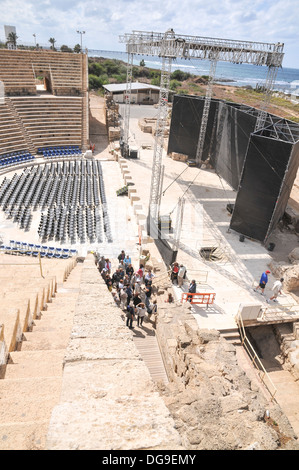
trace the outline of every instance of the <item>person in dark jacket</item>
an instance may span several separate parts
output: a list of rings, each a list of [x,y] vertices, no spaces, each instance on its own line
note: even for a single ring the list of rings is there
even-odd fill
[[[129,285],[127,285],[125,289],[125,291],[127,295],[127,304],[129,304],[130,303],[133,296],[133,292],[131,286]]]
[[[188,292],[191,294],[197,293],[196,292],[196,281],[194,280],[192,280],[189,286]],[[191,295],[190,296],[189,295],[187,299],[190,303],[192,300],[193,296]]]
[[[133,328],[134,313],[134,307],[132,305],[128,304],[127,306],[127,310],[126,317],[127,318],[126,325],[127,326],[131,329]]]
[[[125,256],[125,252],[126,251],[122,250],[118,257],[119,262],[120,261],[123,261],[124,260],[126,255]]]

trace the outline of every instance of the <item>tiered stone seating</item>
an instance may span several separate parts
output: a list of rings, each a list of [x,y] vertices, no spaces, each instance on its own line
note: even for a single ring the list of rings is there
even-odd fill
[[[30,57],[32,65],[35,71],[35,75],[38,76],[40,71],[47,72],[49,73],[50,80],[52,84],[52,92],[56,95],[77,95],[82,93],[82,58],[81,54],[51,52],[36,51],[30,53]]]
[[[4,83],[6,95],[21,95],[36,94],[36,89],[35,78],[29,54],[24,54],[24,51],[0,49],[0,61],[1,65],[0,70],[0,80]]]
[[[28,150],[28,145],[25,139],[21,129],[14,116],[6,100],[2,105],[0,102],[0,157],[5,154],[13,152]]]
[[[64,356],[71,332],[76,303],[79,295],[81,274],[84,263],[79,263],[69,274],[63,285],[58,282],[56,295],[42,313],[41,317],[35,320],[31,329],[25,331],[22,336],[22,341],[16,350],[9,353],[9,359],[0,383],[0,450],[45,450],[46,435],[53,407],[58,404],[60,399]],[[0,324],[0,360],[3,341],[2,329]]]
[[[82,116],[83,98],[79,97],[57,97],[50,96],[46,97],[18,97],[10,98],[33,144],[36,148],[69,145],[82,145]]]
[[[17,349],[22,339],[23,332],[30,330],[35,319],[40,317],[42,311],[45,310],[47,303],[51,302],[57,290],[57,285],[63,283],[76,263],[75,258],[66,260],[42,259],[42,278],[38,260],[34,263],[32,259],[21,257],[13,257],[9,255],[2,254],[0,257],[0,296],[1,300],[0,323],[1,327],[0,332],[0,351],[2,351],[0,358],[0,370],[5,364],[9,353]]]
[[[48,76],[52,87],[52,92],[57,95],[77,95],[82,93],[82,55],[78,54],[44,51],[25,51],[0,49],[0,61],[1,65],[0,72],[0,80],[4,82],[6,95],[33,95],[37,93],[36,86],[35,77],[42,76]]]

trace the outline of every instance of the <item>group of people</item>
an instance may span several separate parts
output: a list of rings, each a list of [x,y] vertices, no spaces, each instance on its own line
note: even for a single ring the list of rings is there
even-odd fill
[[[275,302],[279,302],[277,300],[278,295],[282,293],[282,290],[284,278],[280,278],[280,280],[275,281],[272,288],[273,295],[268,299],[266,299],[267,304],[268,303],[272,300]],[[266,286],[268,282],[268,275],[272,273],[268,270],[266,270],[266,271],[262,273],[259,283],[259,285],[253,290],[256,292],[260,290],[261,290],[261,295],[264,295],[264,293]]]
[[[179,262],[174,262],[171,266],[171,275],[170,273],[171,280],[173,284],[177,284],[180,287],[182,287],[184,282],[185,277],[186,279],[186,274],[187,272],[186,267],[182,264],[177,263]]]
[[[118,257],[118,267],[112,274],[112,268],[111,261],[103,256],[98,259],[98,268],[102,277],[113,297],[115,302],[126,314],[127,319],[126,324],[129,328],[133,328],[133,322],[137,317],[137,326],[142,326],[146,313],[150,319],[152,315],[157,315],[157,304],[156,300],[152,300],[152,283],[155,276],[151,270],[146,271],[142,263],[136,272],[133,266],[130,257],[123,249]]]

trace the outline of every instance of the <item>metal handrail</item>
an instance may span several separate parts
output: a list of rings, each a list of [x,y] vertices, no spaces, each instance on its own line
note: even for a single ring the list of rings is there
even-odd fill
[[[270,377],[259,358],[248,338],[246,334],[244,325],[242,317],[239,311],[235,318],[240,334],[242,346],[245,348],[253,364],[258,371],[258,374],[261,380],[267,389],[271,396],[271,401],[274,400],[277,390]],[[270,386],[266,383],[268,379]],[[274,392],[271,391],[271,387],[273,388]]]

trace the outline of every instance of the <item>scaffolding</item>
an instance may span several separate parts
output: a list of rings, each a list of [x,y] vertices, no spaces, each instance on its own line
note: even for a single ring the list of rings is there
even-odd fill
[[[215,77],[217,61],[222,61],[240,64],[243,63],[268,67],[268,72],[264,88],[264,99],[257,119],[256,130],[263,129],[267,116],[267,108],[273,88],[278,69],[282,64],[284,43],[269,43],[245,41],[184,35],[177,35],[171,28],[164,33],[140,31],[127,33],[119,37],[120,43],[125,43],[129,59],[128,64],[128,70],[132,70],[133,55],[148,55],[161,57],[162,61],[160,94],[153,160],[153,166],[149,206],[149,214],[152,220],[157,224],[159,215],[159,204],[161,193],[161,183],[163,139],[167,115],[167,106],[172,60],[176,58],[210,60],[210,72],[196,154],[196,166],[201,166],[202,157],[212,93],[212,85]],[[128,120],[129,112],[125,110],[123,140],[124,148],[128,150],[128,132],[129,124]],[[130,107],[130,82],[127,86],[126,108]],[[132,80],[132,73],[128,72],[127,80]]]

